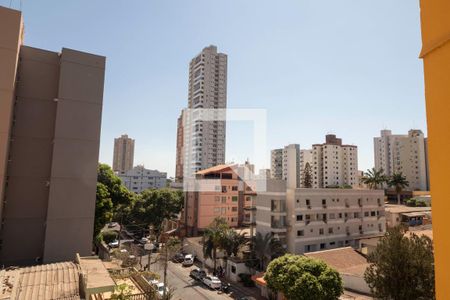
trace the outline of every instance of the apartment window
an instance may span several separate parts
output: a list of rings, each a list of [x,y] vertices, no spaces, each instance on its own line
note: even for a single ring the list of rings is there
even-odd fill
[[[306,199],[306,205],[309,206],[310,206],[310,200],[308,199]]]
[[[238,208],[237,210],[237,207],[232,207],[232,212],[237,212]]]
[[[319,235],[323,235],[324,234],[324,230],[325,229],[321,228],[319,230]]]
[[[232,196],[232,200],[233,202],[237,202],[238,200],[238,196]]]
[[[333,234],[334,232],[334,230],[331,226],[329,229],[328,227],[328,232],[329,234]]]
[[[297,215],[297,221],[303,221],[303,215]]]
[[[221,199],[222,203],[226,203],[227,197],[224,196],[220,198],[223,198]]]
[[[359,218],[359,213],[357,212],[354,213],[354,218]]]
[[[232,186],[232,191],[237,191],[238,189],[238,187],[236,186]]]
[[[219,196],[215,196],[215,202],[220,202],[220,197]]]
[[[320,249],[325,249],[326,248],[325,244],[326,245],[325,243],[321,243],[320,245]]]
[[[369,217],[369,212],[367,210],[364,214],[365,217]]]
[[[298,230],[297,232],[297,236],[304,236],[304,230]]]
[[[217,214],[221,212],[221,208],[219,207],[215,207],[214,209],[214,213]]]
[[[376,211],[371,211],[371,216],[376,216]]]

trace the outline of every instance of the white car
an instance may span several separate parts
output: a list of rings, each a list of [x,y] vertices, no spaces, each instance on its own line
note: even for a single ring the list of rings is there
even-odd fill
[[[221,282],[218,278],[214,276],[208,275],[203,278],[203,283],[209,287],[209,288],[214,289],[218,289],[220,288],[222,283]]]
[[[194,263],[194,256],[191,254],[187,254],[187,256],[186,254],[182,263],[182,266],[187,267],[192,266]]]
[[[164,283],[160,282],[156,280],[151,280],[150,282],[154,287],[159,295],[162,296],[163,296],[164,292]],[[165,288],[166,292],[166,295],[169,291],[169,289],[167,288]]]
[[[119,241],[117,240],[115,240],[113,241],[108,244],[110,248],[117,248],[119,245]]]

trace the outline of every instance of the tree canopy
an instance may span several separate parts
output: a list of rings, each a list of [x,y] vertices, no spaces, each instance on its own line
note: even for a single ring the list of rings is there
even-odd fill
[[[387,182],[388,178],[384,174],[384,170],[382,169],[376,170],[378,169],[373,168],[372,169],[368,169],[364,174],[364,175],[361,179],[362,183],[367,185],[370,189],[377,189],[385,183]]]
[[[325,263],[321,261],[303,256],[290,254],[286,254],[274,260],[269,264],[266,272],[264,278],[269,288],[275,291],[283,292],[287,299],[294,300],[308,300],[312,299],[323,300],[337,300],[343,292],[343,284],[339,273],[330,267]]]
[[[303,181],[302,183],[304,188],[312,188],[312,169],[309,163],[307,162],[305,165],[304,171],[303,174]]]
[[[129,191],[122,183],[119,177],[113,171],[110,166],[103,164],[98,164],[96,206],[94,235],[97,236],[105,224],[113,220],[125,224],[137,224],[143,228],[153,225],[156,231],[160,231],[163,220],[174,218],[181,210],[183,206],[183,195],[182,191],[167,189],[156,190],[152,189],[147,190],[139,194]]]
[[[368,256],[368,260],[371,264],[365,273],[365,279],[375,297],[382,299],[391,299],[395,300],[412,299],[417,299],[421,300],[430,299],[435,299],[433,243],[429,237],[422,235],[420,237],[414,234],[405,235],[405,229],[401,227],[396,227],[387,231],[385,235],[380,241],[376,249]]]

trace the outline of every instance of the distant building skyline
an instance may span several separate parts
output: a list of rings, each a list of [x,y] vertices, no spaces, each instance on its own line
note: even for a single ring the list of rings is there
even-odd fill
[[[138,141],[140,146],[135,150],[135,164],[143,164],[175,176],[176,120],[188,97],[188,61],[206,45],[213,44],[229,55],[228,70],[227,108],[267,108],[268,123],[267,144],[267,158],[270,150],[293,142],[307,148],[327,133],[334,133],[358,145],[360,170],[365,170],[374,166],[373,139],[381,129],[389,128],[395,132],[406,132],[411,128],[419,128],[427,135],[423,81],[423,63],[418,57],[421,49],[420,12],[417,2],[383,0],[370,2],[338,1],[326,1],[326,10],[321,2],[288,0],[274,5],[253,0],[245,1],[231,0],[205,5],[201,2],[177,1],[177,6],[163,1],[140,2],[138,11],[126,2],[111,6],[106,0],[89,3],[90,9],[86,11],[85,6],[47,0],[24,2],[22,7],[27,26],[26,42],[40,48],[59,51],[61,44],[95,53],[101,53],[108,57],[105,86],[105,103],[102,119],[100,161],[112,165],[113,139],[125,132]],[[229,122],[227,126],[227,160],[243,162],[248,157],[253,161],[250,151],[242,149],[251,138],[251,129]],[[117,17],[128,15],[128,22],[117,27]],[[10,5],[8,0],[0,0],[1,5]],[[108,6],[109,13],[98,16]],[[270,161],[265,165],[257,168],[270,168]],[[13,6],[18,7],[18,1],[13,1]],[[130,56],[142,59],[129,60]]]

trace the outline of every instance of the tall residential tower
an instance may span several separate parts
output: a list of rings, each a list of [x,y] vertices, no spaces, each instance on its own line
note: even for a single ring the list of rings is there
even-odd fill
[[[0,7],[0,214],[2,220],[0,224],[0,265],[21,265],[72,260],[76,253],[85,256],[91,255],[95,210],[97,174],[105,66],[105,57],[64,48],[58,53],[22,45],[23,31],[21,12]]]
[[[217,109],[226,109],[227,103],[227,55],[223,53],[217,53],[217,46],[210,46],[203,49],[202,52],[192,59],[189,66],[189,79],[188,110],[184,111],[178,120],[177,141],[177,179],[182,181],[180,169],[183,168],[183,176],[190,176],[200,170],[207,169],[225,162],[225,150],[226,124],[225,120],[212,120],[208,121],[199,119],[193,114],[193,110],[200,109],[212,110]],[[179,133],[183,129],[183,134]]]
[[[125,172],[133,168],[134,156],[134,148],[135,140],[130,138],[125,134],[118,138],[115,138],[114,143],[113,166],[113,170],[117,172]]]

